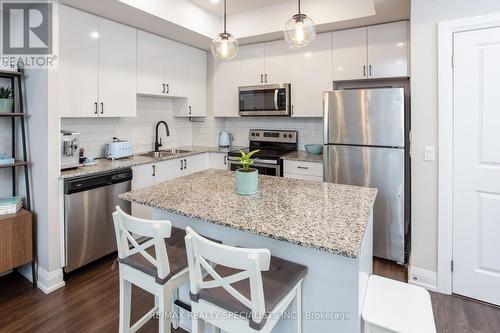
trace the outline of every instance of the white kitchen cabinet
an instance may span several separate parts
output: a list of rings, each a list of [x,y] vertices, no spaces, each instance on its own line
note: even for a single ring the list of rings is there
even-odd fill
[[[87,14],[66,6],[60,6],[59,22],[60,26],[58,79],[59,83],[59,109],[61,117],[89,117],[97,115],[98,104],[98,98],[99,58],[98,43],[99,33],[98,29],[99,25],[99,18],[95,16]]]
[[[182,171],[180,165],[180,159],[173,159],[171,160],[167,160],[158,162],[154,164],[154,170],[155,184],[158,184],[182,176]]]
[[[333,78],[335,81],[342,80],[351,80],[371,78],[408,77],[408,21],[397,22],[360,28],[339,31],[333,32]]]
[[[310,180],[323,181],[323,163],[311,162],[300,161],[290,160],[284,160],[284,177],[290,178]]]
[[[234,60],[228,61],[218,60],[211,57],[212,67],[213,70],[211,86],[212,90],[212,112],[214,117],[238,117],[239,105],[238,101],[239,97],[238,93],[239,79],[238,73],[239,69],[239,63],[233,59]]]
[[[99,23],[99,92],[100,111],[98,115],[106,117],[129,117],[136,116],[137,112],[137,105],[136,101],[137,95],[137,60],[136,29],[107,20],[101,19]]]
[[[176,116],[193,117],[203,117],[207,115],[207,52],[196,48],[188,48],[188,84],[189,88],[186,93],[187,95],[187,99],[184,105],[177,111]]]
[[[367,58],[367,34],[366,27],[360,28],[337,31],[333,32],[333,80],[348,80],[363,79],[368,77]]]
[[[60,51],[58,76],[59,86],[59,105],[60,115],[64,117],[123,117],[136,116],[136,30],[132,28],[79,11],[65,6],[60,6],[60,39],[59,43]]]
[[[184,163],[182,171],[182,176],[187,175],[204,170],[209,168],[209,154],[205,153],[201,154],[199,154],[188,156],[184,158],[183,157]]]
[[[137,34],[137,93],[145,95],[162,95],[166,92],[165,73],[165,44],[163,43],[164,39],[158,36],[139,30]]]
[[[167,95],[175,97],[184,97],[188,96],[188,90],[190,89],[188,80],[189,48],[188,46],[168,39],[163,39],[163,43],[165,44],[165,82],[167,86]]]
[[[404,21],[367,27],[368,63],[368,76],[375,78],[402,77],[408,76],[408,59],[409,55],[408,42],[408,22]]]
[[[328,91],[332,89],[332,33],[317,34],[315,41],[309,47],[293,50],[291,57],[291,78],[292,100],[292,117],[323,117],[323,112],[322,95],[323,91]]]
[[[147,164],[143,165],[132,167],[132,171],[133,173],[131,189],[135,190],[149,186],[155,185],[154,164]],[[153,219],[153,209],[149,207],[143,205],[132,203],[132,215],[136,217],[147,219]]]
[[[291,74],[290,73],[291,59],[292,49],[282,40],[265,43],[265,61],[264,84],[273,84],[290,83]]]
[[[255,44],[240,46],[237,58],[230,60],[238,63],[239,71],[239,82],[238,86],[251,86],[264,84],[265,64],[265,43],[261,43]]]
[[[209,155],[210,160],[209,167],[211,168],[223,170],[228,170],[228,166],[227,153],[217,152],[211,152]]]

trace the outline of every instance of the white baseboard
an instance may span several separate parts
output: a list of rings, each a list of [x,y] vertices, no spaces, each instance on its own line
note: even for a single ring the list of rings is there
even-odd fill
[[[49,272],[42,267],[38,265],[38,276],[37,287],[47,294],[51,292],[64,286],[65,284],[63,277],[63,272],[62,268],[54,270]],[[32,278],[31,264],[27,264],[18,268],[18,272],[31,282]]]
[[[437,273],[432,271],[427,270],[422,268],[410,265],[408,275],[408,283],[423,287],[429,290],[434,291],[438,291],[437,284]]]

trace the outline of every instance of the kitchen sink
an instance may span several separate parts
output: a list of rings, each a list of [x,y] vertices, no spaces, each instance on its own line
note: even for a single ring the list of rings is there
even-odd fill
[[[160,157],[169,156],[177,154],[187,153],[191,152],[189,150],[175,149],[168,149],[166,150],[162,150],[158,152],[154,152],[154,151],[146,153],[140,154],[138,155],[140,156],[153,157]]]

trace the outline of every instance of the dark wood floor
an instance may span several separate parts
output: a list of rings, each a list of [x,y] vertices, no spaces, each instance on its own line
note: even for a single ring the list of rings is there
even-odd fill
[[[49,332],[53,333],[68,332],[118,332],[118,270],[112,270],[113,258],[106,258],[72,275],[65,287],[47,295],[38,289],[32,289],[31,284],[18,274],[14,273],[0,277],[0,332]],[[434,313],[438,333],[500,333],[500,308],[483,304],[456,296],[450,296],[431,292]],[[405,268],[386,261],[376,260],[374,264],[374,273],[406,282],[407,273]],[[132,321],[139,319],[153,304],[152,296],[134,287]],[[157,332],[156,322],[152,320],[138,332]]]

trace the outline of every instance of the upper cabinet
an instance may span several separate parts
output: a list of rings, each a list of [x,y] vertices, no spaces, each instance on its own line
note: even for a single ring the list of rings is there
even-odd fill
[[[323,117],[322,92],[332,90],[332,33],[317,34],[315,41],[309,47],[293,50],[290,58],[291,62],[292,117]]]
[[[269,42],[264,44],[265,48],[265,61],[264,84],[273,84],[290,83],[291,75],[290,70],[291,72],[291,49],[282,39],[277,41]]]
[[[264,79],[265,69],[265,50],[264,43],[260,43],[258,44],[254,44],[242,46],[239,49],[237,57],[230,61],[238,62],[239,74],[239,82],[238,86],[247,86],[260,85],[265,83]]]
[[[335,81],[340,80],[351,80],[371,78],[380,78],[403,77],[408,76],[408,23],[405,21],[333,32],[333,78]]]
[[[60,6],[60,28],[58,82],[59,80],[59,112],[62,117],[124,117],[136,115],[136,30],[127,26],[113,22],[64,6]]]
[[[409,71],[408,66],[409,48],[408,41],[409,37],[408,28],[408,23],[404,21],[368,27],[367,31],[368,51],[367,49],[368,59],[368,73],[369,77],[377,78],[398,77],[408,76]]]
[[[205,116],[207,111],[207,52],[142,31],[138,31],[137,70],[137,93],[144,95],[184,98],[176,103],[175,115],[180,117],[199,116]]]
[[[210,83],[212,94],[211,93],[212,113],[214,117],[238,117],[238,108],[239,104],[238,99],[238,87],[240,86],[238,74],[240,66],[238,61],[234,60],[230,61],[218,60],[212,57],[210,59],[212,68],[211,85]]]

